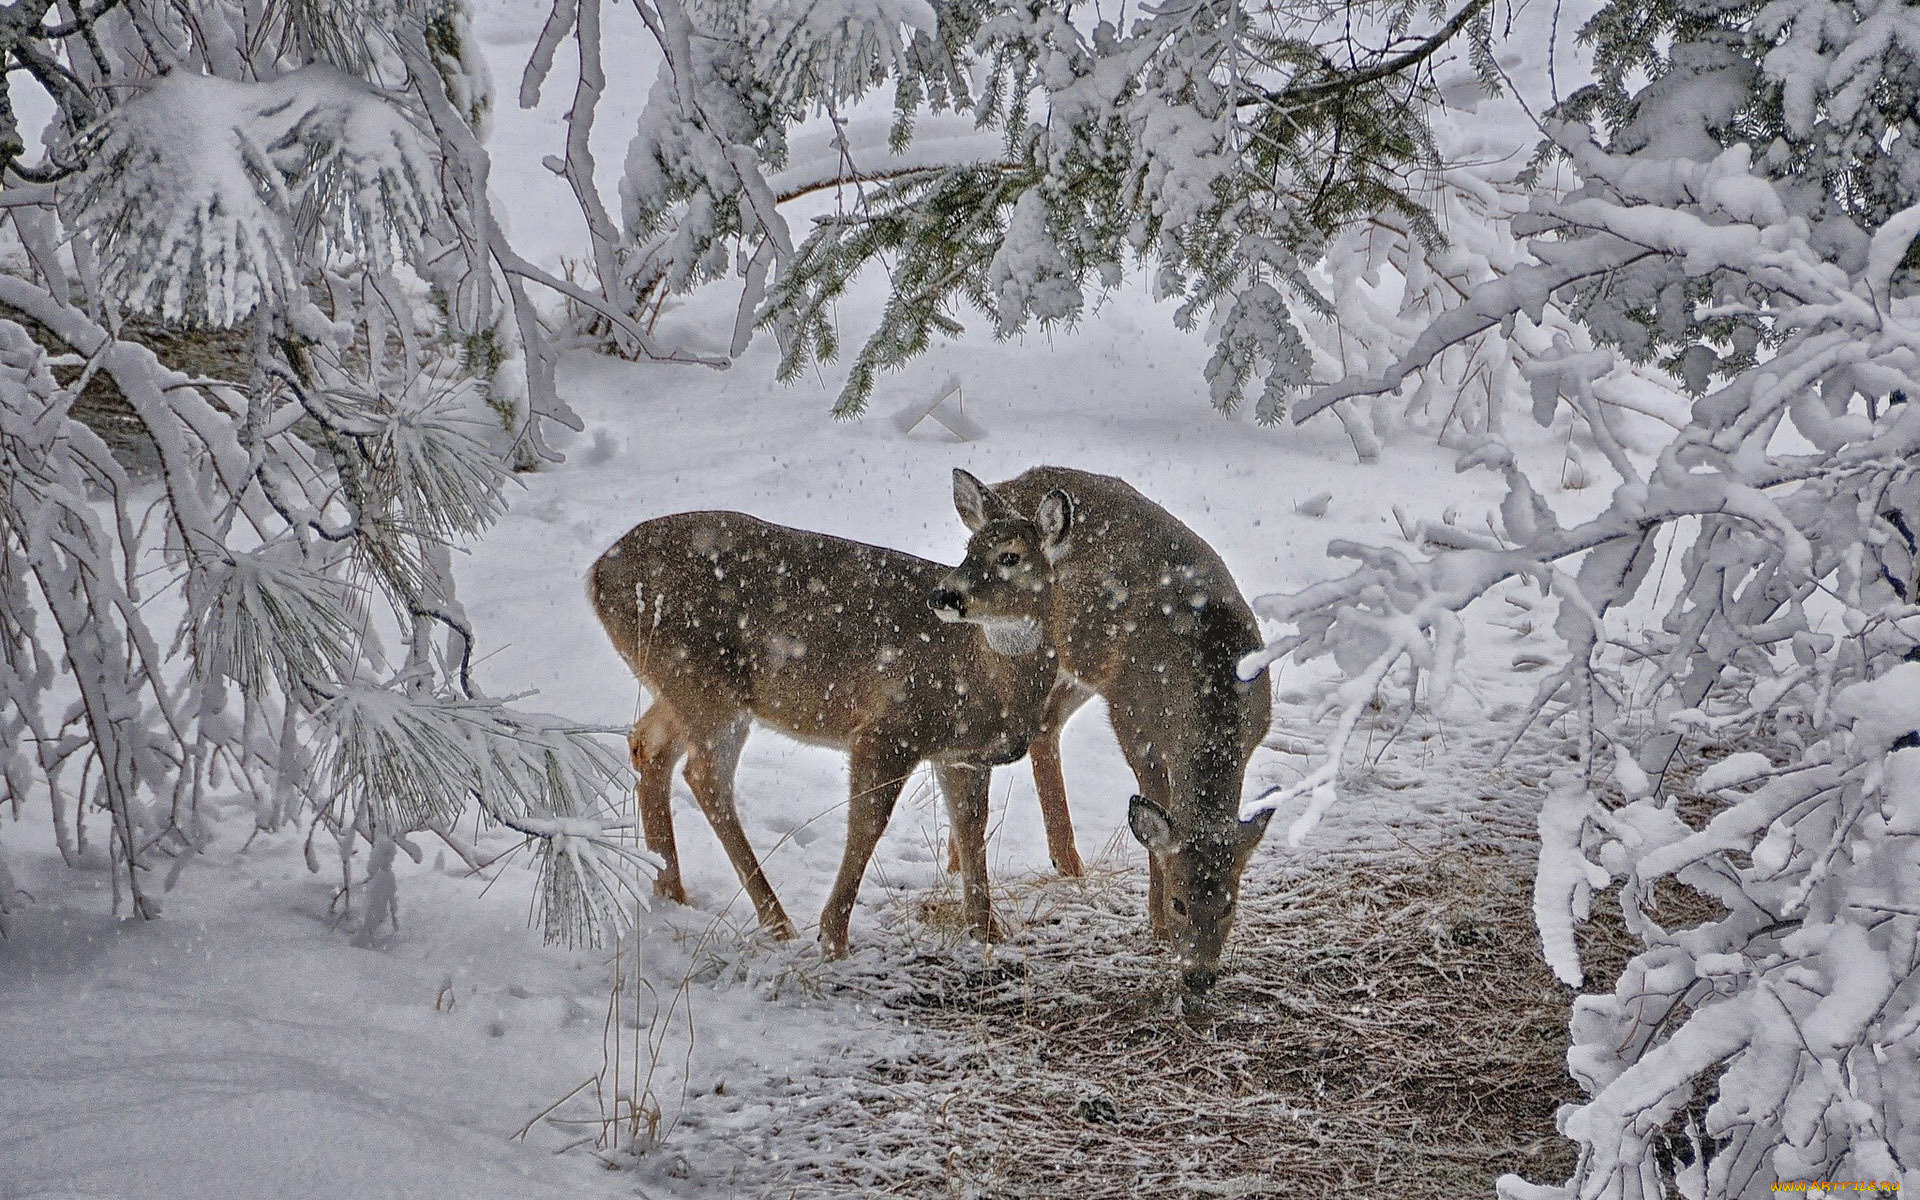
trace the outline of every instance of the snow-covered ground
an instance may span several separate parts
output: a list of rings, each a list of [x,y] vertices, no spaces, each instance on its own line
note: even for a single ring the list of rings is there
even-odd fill
[[[338,869],[308,873],[298,830],[245,839],[250,815],[238,810],[208,862],[186,870],[159,923],[112,920],[97,829],[93,862],[76,872],[61,866],[38,813],[7,832],[21,885],[37,898],[0,947],[1,1195],[629,1195],[631,1183],[580,1154],[552,1154],[571,1137],[543,1122],[522,1142],[510,1135],[601,1067],[610,955],[545,947],[525,926],[532,874],[516,859],[474,878],[456,856],[424,841],[425,863],[402,871],[402,929],[368,949],[328,923]],[[594,620],[581,584],[585,567],[631,523],[671,511],[719,506],[953,561],[964,539],[949,499],[952,466],[1000,479],[1043,461],[1123,475],[1189,522],[1219,549],[1249,594],[1297,587],[1324,571],[1329,537],[1385,538],[1393,527],[1388,497],[1413,492],[1472,511],[1492,498],[1463,493],[1447,454],[1395,451],[1387,463],[1361,467],[1335,425],[1273,431],[1215,417],[1195,383],[1203,350],[1131,296],[1051,344],[957,343],[882,388],[872,418],[841,424],[825,419],[834,381],[786,389],[770,381],[771,355],[758,352],[725,374],[576,357],[563,387],[588,424],[558,468],[524,477],[524,495],[459,569],[468,608],[482,636],[479,675],[494,693],[538,691],[525,703],[595,723],[622,725],[634,717],[640,692]],[[722,1084],[752,1109],[756,1090],[848,1057],[872,1060],[903,1035],[895,1024],[840,1004],[768,999],[768,989],[695,984],[680,1001],[654,1090],[672,1121],[684,1081],[696,1096]],[[816,917],[840,855],[846,770],[841,755],[756,731],[738,773],[742,815],[776,888],[799,921]],[[751,919],[724,854],[682,785],[675,794],[682,862],[694,908],[650,913],[642,941],[654,990],[671,998],[709,924],[731,954]],[[1072,721],[1064,745],[1081,851],[1135,854],[1123,820],[1133,782],[1096,704]],[[863,896],[872,902],[934,886],[944,866],[942,814],[929,773],[915,777],[874,860]],[[1046,868],[1045,842],[1025,763],[996,772],[991,868],[1002,878]],[[884,416],[952,371],[966,379],[966,406],[989,435],[964,446],[933,430],[902,436]],[[1307,846],[1355,840],[1407,815],[1404,797],[1380,790],[1336,811]],[[747,944],[768,973],[814,970],[810,952]],[[1291,779],[1305,759],[1262,751],[1249,786]],[[872,949],[870,904],[855,914],[854,949]],[[1296,513],[1297,502],[1331,491],[1324,518]],[[1304,722],[1303,706],[1282,703],[1282,721]]]
[[[112,919],[100,828],[85,866],[64,868],[38,812],[6,830],[20,885],[35,898],[0,949],[0,1196],[631,1196],[636,1186],[726,1196],[730,1185],[673,1156],[673,1125],[697,1097],[702,1118],[767,1132],[767,1155],[803,1147],[804,1129],[780,1131],[781,1112],[807,1081],[899,1052],[916,1035],[897,1020],[805,986],[824,971],[807,947],[773,948],[745,936],[752,910],[683,786],[674,800],[691,909],[664,907],[644,918],[640,1024],[655,1041],[641,1055],[666,1139],[642,1182],[569,1145],[598,1131],[535,1118],[605,1066],[612,953],[544,947],[526,925],[532,874],[515,858],[473,875],[455,855],[425,841],[422,864],[403,864],[401,929],[363,948],[329,921],[338,869],[309,873],[299,830],[244,841],[251,822],[237,811],[207,861],[183,872],[158,923]],[[1044,461],[1121,475],[1180,516],[1218,548],[1248,595],[1294,589],[1330,572],[1328,540],[1395,538],[1394,502],[1423,515],[1453,507],[1470,523],[1498,500],[1490,474],[1455,475],[1451,452],[1403,445],[1362,466],[1334,421],[1270,430],[1213,413],[1199,375],[1207,350],[1134,289],[1115,295],[1071,332],[995,344],[982,335],[936,348],[907,372],[883,379],[867,419],[830,421],[837,376],[779,386],[765,342],[726,373],[575,356],[563,369],[562,390],[587,423],[558,467],[525,477],[509,513],[458,568],[465,601],[480,634],[478,677],[493,694],[536,692],[525,704],[615,727],[635,716],[639,690],[590,614],[581,580],[588,563],[632,523],[677,510],[724,507],[951,562],[964,541],[949,499],[952,467],[997,480]],[[795,919],[815,918],[840,855],[844,760],[761,731],[750,740],[738,781],[743,820]],[[559,70],[535,114],[512,108],[518,68],[538,31],[536,5],[482,4],[482,37],[499,77],[494,183],[508,203],[516,239],[548,263],[576,246],[571,199],[538,159],[553,148],[572,79]],[[857,971],[875,971],[877,904],[937,884],[945,861],[939,803],[925,771],[912,782],[871,867],[852,933]],[[1403,825],[1470,815],[1470,798],[1417,776],[1447,778],[1445,743],[1408,758],[1400,785],[1362,790],[1297,850],[1282,846],[1283,812],[1269,854],[1404,837]],[[1081,850],[1134,856],[1123,820],[1133,781],[1095,705],[1069,725],[1064,754]],[[1044,869],[1046,847],[1023,763],[995,773],[991,870],[1001,878]],[[609,190],[652,67],[636,39],[616,70],[597,145]],[[904,436],[887,417],[952,374],[964,380],[965,409],[988,433],[964,445],[929,426]],[[1527,687],[1526,677],[1493,683],[1517,645],[1505,634],[1468,674],[1482,689],[1457,712],[1456,735]],[[713,343],[731,321],[724,290],[667,314],[663,338]],[[1313,679],[1279,673],[1280,729],[1306,732]],[[1294,779],[1307,760],[1278,748],[1255,757],[1249,788]],[[850,337],[864,333],[872,291],[846,306]],[[1333,498],[1318,517],[1297,507],[1324,492]],[[557,1113],[591,1111],[588,1089]]]
[[[580,1154],[551,1153],[572,1138],[545,1122],[519,1143],[510,1135],[601,1067],[610,956],[541,946],[525,922],[532,874],[517,860],[473,878],[455,856],[426,843],[425,864],[402,872],[403,927],[375,948],[358,948],[327,920],[338,871],[309,874],[295,830],[241,844],[251,820],[239,811],[208,862],[185,871],[160,923],[114,922],[100,861],[74,872],[61,867],[37,813],[7,833],[22,885],[38,899],[0,946],[1,1195],[627,1195],[632,1183]],[[581,583],[585,567],[631,523],[671,511],[719,506],[952,561],[964,537],[949,500],[952,466],[997,479],[1044,461],[1123,475],[1188,521],[1220,550],[1249,594],[1294,588],[1326,570],[1329,537],[1388,538],[1393,495],[1476,512],[1493,498],[1464,491],[1446,453],[1396,450],[1385,463],[1361,467],[1335,425],[1273,430],[1218,419],[1195,384],[1203,350],[1130,295],[1052,344],[956,343],[882,388],[872,418],[843,424],[825,419],[834,381],[780,388],[762,351],[725,373],[576,357],[563,375],[566,393],[588,423],[560,467],[524,478],[524,495],[459,569],[467,605],[482,635],[480,677],[494,693],[537,691],[526,703],[608,726],[632,720],[639,690],[592,617]],[[841,1004],[768,999],[768,989],[694,984],[680,1001],[654,1088],[671,1123],[682,1093],[730,1089],[750,1112],[793,1075],[888,1053],[899,1027]],[[841,851],[844,759],[762,731],[751,738],[739,775],[742,815],[777,890],[800,921],[816,917]],[[717,918],[729,954],[751,917],[724,855],[682,786],[675,801],[691,909],[655,912],[642,939],[654,990],[670,998],[690,965],[688,946]],[[1064,755],[1082,853],[1135,853],[1123,820],[1133,781],[1095,705],[1069,725]],[[944,864],[940,804],[925,771],[914,780],[872,864],[864,896],[873,901],[933,886]],[[997,771],[991,865],[996,878],[1044,869],[1047,857],[1030,779],[1023,764]],[[885,414],[952,371],[966,379],[966,406],[989,434],[964,446],[933,430],[902,437]],[[1407,797],[1375,789],[1335,812],[1307,847],[1359,839],[1407,816]],[[1290,779],[1305,759],[1262,751],[1249,784]],[[810,970],[805,950],[773,952],[761,971]],[[853,945],[872,951],[870,905],[855,914]],[[1303,516],[1296,503],[1332,491],[1325,517]],[[1302,705],[1282,703],[1282,722],[1305,722]]]

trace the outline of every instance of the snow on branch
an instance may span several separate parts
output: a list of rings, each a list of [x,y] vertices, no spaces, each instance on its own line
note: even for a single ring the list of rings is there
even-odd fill
[[[879,265],[889,273],[890,303],[851,365],[835,414],[860,412],[880,371],[900,368],[940,335],[960,333],[963,306],[983,313],[998,337],[1076,320],[1090,290],[1116,286],[1129,262],[1149,265],[1156,295],[1179,301],[1173,320],[1184,330],[1208,320],[1217,351],[1205,374],[1217,406],[1232,411],[1254,387],[1261,420],[1277,420],[1319,365],[1303,327],[1334,324],[1313,272],[1335,237],[1373,220],[1400,224],[1425,254],[1441,246],[1440,227],[1422,199],[1439,158],[1427,120],[1431,62],[1441,47],[1490,38],[1486,4],[1423,14],[1396,4],[1350,6],[1339,16],[1213,0],[1157,6],[1132,18],[1079,22],[1066,7],[983,0],[930,6],[919,0],[863,0],[801,5],[755,0],[642,3],[639,7],[665,59],[627,153],[618,288],[597,232],[595,270],[640,306],[734,273],[744,281],[731,347],[741,353],[756,329],[772,329],[781,342],[783,378],[839,355],[842,334],[827,315],[858,273]],[[523,82],[523,102],[535,96],[569,30],[577,30],[584,73],[598,57],[594,0],[557,0]],[[843,114],[883,83],[894,88],[894,121],[884,141],[859,135]],[[839,203],[798,238],[780,206],[831,186]],[[824,150],[791,164],[789,137],[807,120],[831,127]],[[593,120],[577,96],[567,157],[553,162],[570,179],[583,179],[577,130]],[[1363,457],[1378,448],[1362,414],[1339,410]],[[591,228],[598,198],[576,183]],[[964,112],[974,129],[962,135],[951,117]]]
[[[1589,1098],[1560,1116],[1582,1153],[1572,1179],[1550,1187],[1502,1179],[1503,1195],[1537,1197],[1744,1196],[1774,1180],[1866,1179],[1917,1182],[1920,911],[1907,899],[1920,885],[1914,814],[1920,811],[1920,575],[1916,539],[1920,308],[1913,265],[1920,201],[1911,184],[1910,76],[1894,31],[1920,28],[1900,6],[1768,4],[1752,38],[1684,29],[1667,6],[1611,3],[1586,31],[1601,45],[1601,79],[1562,110],[1615,121],[1610,149],[1576,123],[1548,127],[1578,187],[1537,194],[1512,223],[1528,253],[1459,295],[1406,345],[1295,407],[1295,418],[1432,379],[1477,338],[1577,315],[1503,382],[1545,425],[1563,404],[1616,476],[1611,502],[1599,516],[1563,526],[1489,421],[1462,440],[1461,468],[1501,471],[1508,491],[1486,536],[1440,524],[1415,527],[1412,552],[1336,548],[1363,565],[1345,579],[1255,605],[1294,626],[1262,656],[1329,654],[1343,674],[1327,756],[1305,780],[1261,803],[1309,798],[1295,832],[1332,802],[1347,735],[1387,678],[1419,671],[1437,696],[1463,608],[1503,579],[1526,581],[1552,597],[1568,661],[1543,684],[1528,716],[1572,710],[1588,733],[1581,768],[1557,773],[1543,800],[1535,912],[1548,962],[1570,985],[1584,979],[1574,936],[1597,891],[1611,886],[1642,949],[1608,990],[1576,1000],[1569,1067]],[[1618,359],[1663,367],[1681,386],[1651,407],[1674,427],[1662,445],[1635,444],[1619,384]],[[1681,748],[1701,735],[1750,746],[1690,781]],[[1754,93],[1784,85],[1785,120],[1762,156],[1738,136],[1775,118]],[[1689,926],[1663,924],[1661,901],[1677,888],[1709,903],[1716,914]],[[1630,97],[1622,81],[1639,65],[1654,82]],[[1665,554],[1679,567],[1678,583],[1649,570]],[[1678,803],[1688,789],[1704,795],[1705,811]],[[1742,72],[1740,54],[1765,58],[1764,70]]]
[[[367,84],[317,64],[264,83],[246,83],[176,72],[155,81],[109,116],[71,194],[66,217],[100,257],[103,287],[128,302],[172,317],[233,326],[263,304],[280,310],[291,307],[303,279],[296,260],[303,240],[362,250],[384,261],[396,244],[412,246],[439,203],[431,154],[419,130]]]
[[[662,864],[641,846],[632,820],[603,812],[600,797],[626,780],[626,764],[594,732],[557,719],[516,712],[495,701],[436,695],[401,687],[356,683],[344,687],[320,709],[316,717],[324,736],[316,768],[333,796],[331,815],[340,826],[362,828],[376,838],[449,825],[472,800],[486,817],[537,841],[539,858],[537,916],[550,939],[596,944],[621,928],[637,904],[647,903],[647,884]]]

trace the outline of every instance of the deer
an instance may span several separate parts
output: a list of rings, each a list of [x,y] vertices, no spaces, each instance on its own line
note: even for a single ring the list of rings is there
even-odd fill
[[[848,828],[842,859],[818,926],[824,956],[842,957],[861,880],[908,776],[923,762],[931,763],[961,845],[962,914],[972,934],[986,941],[998,936],[988,891],[985,844],[990,770],[1020,758],[1036,738],[1058,673],[1051,644],[1052,580],[1070,537],[1073,507],[1064,495],[1035,497],[1034,516],[1004,523],[1001,563],[1024,581],[995,618],[961,626],[938,619],[926,600],[949,569],[906,553],[770,523],[739,512],[686,512],[643,522],[624,534],[588,571],[589,600],[613,644],[652,699],[630,730],[629,744],[645,841],[662,862],[655,893],[685,905],[671,805],[672,768],[685,758],[684,778],[730,860],[763,928],[781,940],[796,933],[739,820],[733,783],[743,746],[754,721],[797,739],[842,749],[849,758]]]
[[[1211,990],[1236,912],[1240,877],[1265,833],[1271,812],[1241,819],[1241,797],[1247,764],[1271,723],[1271,687],[1265,671],[1243,680],[1237,666],[1244,655],[1263,646],[1257,621],[1218,554],[1187,526],[1119,478],[1045,465],[990,488],[962,469],[954,472],[955,504],[970,534],[966,559],[928,599],[943,620],[992,627],[1029,613],[1035,593],[1001,562],[1001,531],[1023,529],[1024,515],[1064,495],[1073,514],[1073,553],[1061,556],[1050,590],[1053,644],[1061,674],[1046,702],[1039,734],[1028,747],[1052,862],[1064,876],[1081,874],[1060,763],[1060,733],[1065,720],[1096,694],[1106,701],[1114,733],[1140,789],[1129,801],[1128,826],[1149,855],[1149,932],[1169,942],[1189,993]],[[976,831],[956,824],[950,851],[962,860],[982,854],[962,840]]]

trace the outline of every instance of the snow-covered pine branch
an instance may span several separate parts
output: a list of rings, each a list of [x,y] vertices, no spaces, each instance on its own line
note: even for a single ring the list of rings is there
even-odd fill
[[[784,270],[796,247],[768,175],[787,165],[787,132],[808,116],[838,113],[890,80],[901,98],[931,96],[940,105],[951,103],[950,76],[965,96],[943,41],[942,22],[966,21],[969,5],[947,5],[941,15],[923,0],[849,0],[832,4],[794,5],[762,0],[688,4],[678,0],[640,6],[664,62],[627,153],[620,197],[625,231],[625,271],[635,294],[678,291],[728,273],[740,245],[748,283],[734,353],[742,349],[760,313],[770,269]]]
[[[1463,452],[1459,467],[1501,472],[1508,492],[1486,535],[1439,523],[1418,525],[1410,549],[1336,546],[1358,569],[1295,595],[1257,599],[1261,614],[1294,627],[1260,657],[1329,655],[1348,680],[1328,701],[1336,732],[1318,769],[1262,805],[1308,797],[1295,837],[1334,799],[1345,735],[1388,676],[1417,670],[1435,697],[1459,655],[1462,609],[1506,579],[1526,580],[1553,597],[1568,662],[1541,687],[1530,715],[1572,709],[1587,733],[1581,768],[1558,772],[1543,803],[1535,911],[1550,964],[1571,985],[1584,979],[1573,936],[1596,889],[1616,884],[1627,925],[1644,946],[1610,990],[1576,1000],[1569,1065],[1589,1099],[1562,1112],[1560,1126],[1582,1149],[1574,1177],[1553,1186],[1503,1179],[1503,1195],[1526,1197],[1746,1196],[1776,1180],[1920,1180],[1920,832],[1920,407],[1919,185],[1911,120],[1920,17],[1911,7],[1813,3],[1732,9],[1622,0],[1596,18],[1602,80],[1559,115],[1608,120],[1606,145],[1580,120],[1550,125],[1554,148],[1578,177],[1572,191],[1537,194],[1525,219],[1531,258],[1461,298],[1382,371],[1321,390],[1294,412],[1297,420],[1345,399],[1394,391],[1482,332],[1538,320],[1549,303],[1581,316],[1593,350],[1562,341],[1520,372],[1543,424],[1562,402],[1616,477],[1610,504],[1597,516],[1564,524],[1493,428]],[[1650,456],[1630,445],[1620,407],[1598,401],[1618,357],[1656,361],[1696,396],[1684,425]],[[1704,734],[1753,746],[1693,781],[1673,770],[1684,741]],[[1688,928],[1663,925],[1656,890],[1678,884],[1714,902],[1717,915]],[[1628,97],[1618,65],[1657,61],[1654,81]],[[1691,790],[1709,801],[1704,818],[1678,803]],[[1677,31],[1669,51],[1648,31]]]
[[[652,865],[607,799],[621,793],[622,759],[598,732],[485,697],[471,670],[475,635],[455,589],[451,551],[498,516],[512,465],[543,453],[542,422],[568,416],[551,393],[551,353],[484,196],[485,156],[469,123],[485,115],[485,80],[466,73],[459,7],[437,3],[258,6],[216,1],[186,9],[129,0],[55,24],[7,24],[8,51],[62,67],[50,89],[61,112],[45,163],[1,156],[0,168],[43,182],[8,187],[0,219],[26,252],[30,275],[0,274],[0,776],[11,808],[48,802],[63,856],[87,854],[90,813],[105,812],[117,895],[142,917],[215,834],[212,798],[247,796],[262,830],[308,818],[334,835],[345,889],[361,886],[360,937],[397,921],[396,853],[418,854],[411,834],[447,831],[466,806],[543,845],[541,917],[550,936],[593,939],[629,916]],[[228,381],[187,377],[126,336],[122,318],[142,310],[186,328],[239,327],[248,350]],[[131,468],[86,423],[85,399],[109,384],[124,402],[144,447]],[[0,872],[0,913],[22,899]]]
[[[1538,406],[1551,413],[1560,399],[1555,376],[1573,366],[1599,412],[1637,413],[1653,423],[1626,418],[1619,433],[1634,449],[1649,452],[1689,418],[1687,404],[1641,365],[1598,348],[1569,298],[1550,291],[1519,320],[1472,319],[1481,303],[1497,309],[1509,274],[1535,265],[1513,222],[1527,219],[1530,191],[1525,172],[1502,158],[1471,165],[1448,164],[1425,175],[1420,196],[1448,237],[1437,246],[1408,224],[1381,213],[1337,233],[1310,277],[1328,305],[1324,310],[1296,303],[1288,306],[1312,353],[1314,379],[1353,382],[1312,390],[1304,415],[1330,410],[1351,432],[1364,459],[1373,439],[1388,440],[1403,430],[1417,430],[1451,447],[1469,451],[1485,436],[1505,436],[1507,423]],[[1470,131],[1485,100],[1475,96],[1466,109],[1450,107],[1434,116],[1436,141],[1448,148],[1482,144]],[[1291,388],[1260,400],[1262,418],[1280,420],[1299,399]],[[1365,380],[1392,379],[1399,390],[1369,391]],[[1592,370],[1579,356],[1596,353],[1606,369]],[[1456,78],[1445,86],[1451,94],[1474,85]],[[1473,333],[1460,335],[1461,322],[1473,322]],[[1421,364],[1416,371],[1401,366],[1403,360]]]
[[[67,195],[65,219],[99,257],[99,288],[128,306],[173,318],[233,326],[257,309],[294,310],[306,281],[298,259],[302,253],[367,254],[377,270],[390,270],[396,249],[418,255],[418,238],[440,207],[432,149],[404,112],[385,101],[369,83],[316,63],[260,84],[175,72],[154,81],[108,115]]]
[[[660,861],[640,846],[630,820],[602,807],[605,795],[618,793],[628,776],[625,762],[597,732],[548,716],[518,712],[497,701],[371,684],[350,684],[340,689],[314,714],[323,736],[315,769],[331,797],[326,816],[337,828],[357,830],[372,845],[387,837],[419,858],[403,839],[412,831],[448,829],[472,801],[489,818],[536,842],[540,862],[535,916],[549,938],[574,943],[618,927],[647,896],[645,887]]]
[[[1268,417],[1312,377],[1313,362],[1292,310],[1328,311],[1309,273],[1339,229],[1378,214],[1397,219],[1431,245],[1440,241],[1427,209],[1413,199],[1411,175],[1438,162],[1424,115],[1427,52],[1382,54],[1361,48],[1364,27],[1397,47],[1408,9],[1353,7],[1322,27],[1309,14],[1210,0],[1156,7],[1126,27],[1078,22],[1065,7],[985,6],[971,47],[987,79],[973,106],[980,122],[1003,133],[1007,168],[983,189],[959,171],[917,179],[867,195],[855,220],[821,222],[801,252],[814,255],[774,287],[768,318],[782,334],[789,372],[836,348],[822,308],[862,265],[892,255],[892,300],[881,326],[856,355],[839,411],[857,412],[877,370],[898,367],[925,345],[932,330],[956,332],[963,302],[991,316],[1000,335],[1075,319],[1088,288],[1114,287],[1128,261],[1151,265],[1155,294],[1178,301],[1173,320],[1183,329],[1206,325],[1217,351],[1204,372],[1215,405],[1232,412],[1256,382]],[[1467,2],[1421,43],[1486,35],[1481,6]]]

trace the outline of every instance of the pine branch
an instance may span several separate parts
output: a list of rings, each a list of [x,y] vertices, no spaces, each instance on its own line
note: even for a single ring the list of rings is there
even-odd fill
[[[1379,80],[1404,73],[1427,60],[1491,5],[1491,0],[1470,0],[1467,4],[1434,33],[1413,49],[1391,59],[1340,75],[1335,78],[1307,84],[1294,85],[1275,91],[1266,90],[1252,91],[1237,102],[1239,106],[1263,105],[1284,108],[1304,107],[1335,95],[1356,90]],[[1327,69],[1336,70],[1328,63]]]
[[[961,166],[970,169],[984,169],[1014,172],[1026,169],[1023,164],[1012,161],[995,162],[971,162],[959,164],[924,165],[888,170],[867,171],[842,169],[832,176],[812,179],[791,185],[776,195],[776,202],[784,204],[824,191],[853,184],[913,181]],[[834,217],[816,218],[816,224],[834,222]]]

